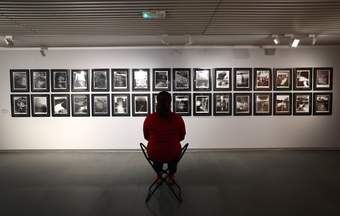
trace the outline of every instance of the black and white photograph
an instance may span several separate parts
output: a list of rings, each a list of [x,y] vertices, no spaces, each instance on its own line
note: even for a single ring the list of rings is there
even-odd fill
[[[234,90],[239,91],[251,91],[252,89],[252,69],[250,68],[234,68]]]
[[[153,69],[153,91],[170,91],[171,89],[171,78],[170,69],[168,68],[157,68]]]
[[[173,94],[173,111],[178,114],[182,116],[191,116],[191,94],[189,93],[177,93]]]
[[[230,93],[214,93],[213,96],[213,112],[215,116],[230,115],[232,114],[232,94]]]
[[[30,115],[30,99],[28,94],[18,94],[14,95],[11,95],[11,111],[12,117],[29,117]]]
[[[148,69],[132,69],[133,90],[136,91],[149,91],[150,89],[150,70]]]
[[[108,94],[92,94],[91,100],[92,102],[92,116],[110,116],[110,95]]]
[[[112,94],[112,115],[115,116],[130,116],[130,95],[128,94]]]
[[[274,71],[274,90],[283,91],[288,91],[292,89],[292,69],[288,68],[275,68]]]
[[[272,70],[269,68],[255,68],[254,71],[254,89],[257,91],[268,91],[272,90]]]
[[[272,115],[272,93],[254,93],[253,101],[254,107],[254,115]]]
[[[210,116],[211,114],[211,94],[209,93],[194,93],[193,96],[194,100],[193,102],[194,112],[194,116]]]
[[[242,116],[251,115],[252,113],[252,94],[250,93],[234,93],[234,115],[237,116]]]
[[[197,91],[210,91],[211,89],[211,70],[209,69],[205,69],[195,68],[194,70],[193,68],[194,78],[194,90]]]
[[[313,114],[316,115],[331,115],[332,113],[332,93],[314,93],[313,100],[314,101],[313,106]]]
[[[31,80],[31,91],[34,92],[49,92],[50,88],[50,81],[49,74],[50,76],[50,71],[46,69],[33,69],[35,70],[30,70]]]
[[[229,91],[231,90],[232,80],[231,78],[232,70],[231,68],[215,68],[214,71],[214,91]]]
[[[191,69],[189,68],[174,68],[173,71],[173,90],[176,91],[191,91]]]
[[[90,101],[89,94],[72,94],[71,98],[72,100],[72,116],[78,117],[89,116],[90,116]]]
[[[106,92],[104,91],[109,91],[109,69],[92,69],[92,91],[99,92],[101,91]]]
[[[312,90],[312,68],[294,68],[294,76],[293,80],[294,80],[293,84],[294,86],[294,90]]]
[[[148,94],[132,94],[132,115],[135,116],[145,116],[149,114],[150,112],[150,95]]]
[[[52,116],[57,117],[66,117],[70,116],[70,96],[67,94],[52,94],[51,98],[51,102]]]
[[[152,112],[156,112],[157,102],[157,97],[158,93],[153,93],[152,96]]]
[[[71,85],[73,93],[74,92],[80,92],[89,91],[89,70],[73,70],[71,71],[72,77],[72,85]]]
[[[14,70],[10,70],[10,76],[11,82],[10,80],[11,90],[13,92],[28,92],[29,90],[29,70],[20,70],[12,69]]]
[[[35,95],[31,95],[31,102],[32,116],[35,117],[49,117],[50,115],[50,95],[44,94],[33,94]]]
[[[274,93],[274,115],[291,115],[292,99],[292,94],[290,93]]]
[[[332,90],[333,86],[333,68],[314,68],[314,90]]]
[[[112,83],[112,91],[129,91],[130,89],[130,88],[129,69],[111,69]]]
[[[296,115],[311,115],[312,103],[312,93],[294,93],[293,96],[293,114]]]
[[[51,72],[51,80],[52,92],[69,92],[70,90],[70,82],[69,80],[70,74],[69,70],[65,69],[52,69]]]

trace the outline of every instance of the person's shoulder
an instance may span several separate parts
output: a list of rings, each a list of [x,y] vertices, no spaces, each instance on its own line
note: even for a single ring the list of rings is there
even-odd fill
[[[157,116],[156,112],[152,112],[154,113],[150,113],[145,117],[148,119],[156,118]]]
[[[182,119],[181,115],[178,114],[174,112],[171,113],[171,114],[174,119]]]

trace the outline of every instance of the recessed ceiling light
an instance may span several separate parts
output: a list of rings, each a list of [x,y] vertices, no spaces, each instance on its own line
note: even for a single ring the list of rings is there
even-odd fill
[[[291,47],[296,48],[298,47],[300,40],[301,39],[295,38],[294,37],[293,43],[292,41]]]

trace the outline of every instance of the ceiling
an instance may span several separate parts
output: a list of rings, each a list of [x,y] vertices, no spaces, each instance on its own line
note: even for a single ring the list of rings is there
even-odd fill
[[[312,39],[307,36],[312,33],[317,35],[317,45],[340,45],[340,1],[304,0],[131,0],[109,1],[104,0],[98,1],[94,0],[64,1],[57,0],[22,1],[0,1],[0,36],[13,35],[14,41],[14,47],[71,47],[94,46],[184,46],[224,45],[228,46],[241,45],[251,45],[256,46],[273,45],[272,34],[278,34],[282,45],[287,45],[290,38],[283,35],[293,34],[301,39],[302,45],[311,45]],[[165,10],[167,14],[166,18],[161,20],[142,20],[142,10],[154,9]],[[5,43],[1,40],[0,47],[6,47]]]

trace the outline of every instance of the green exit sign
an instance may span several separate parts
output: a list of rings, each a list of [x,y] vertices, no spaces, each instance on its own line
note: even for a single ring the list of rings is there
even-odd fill
[[[154,19],[165,19],[166,15],[166,11],[154,10],[146,10],[142,12],[143,19],[149,20]]]

